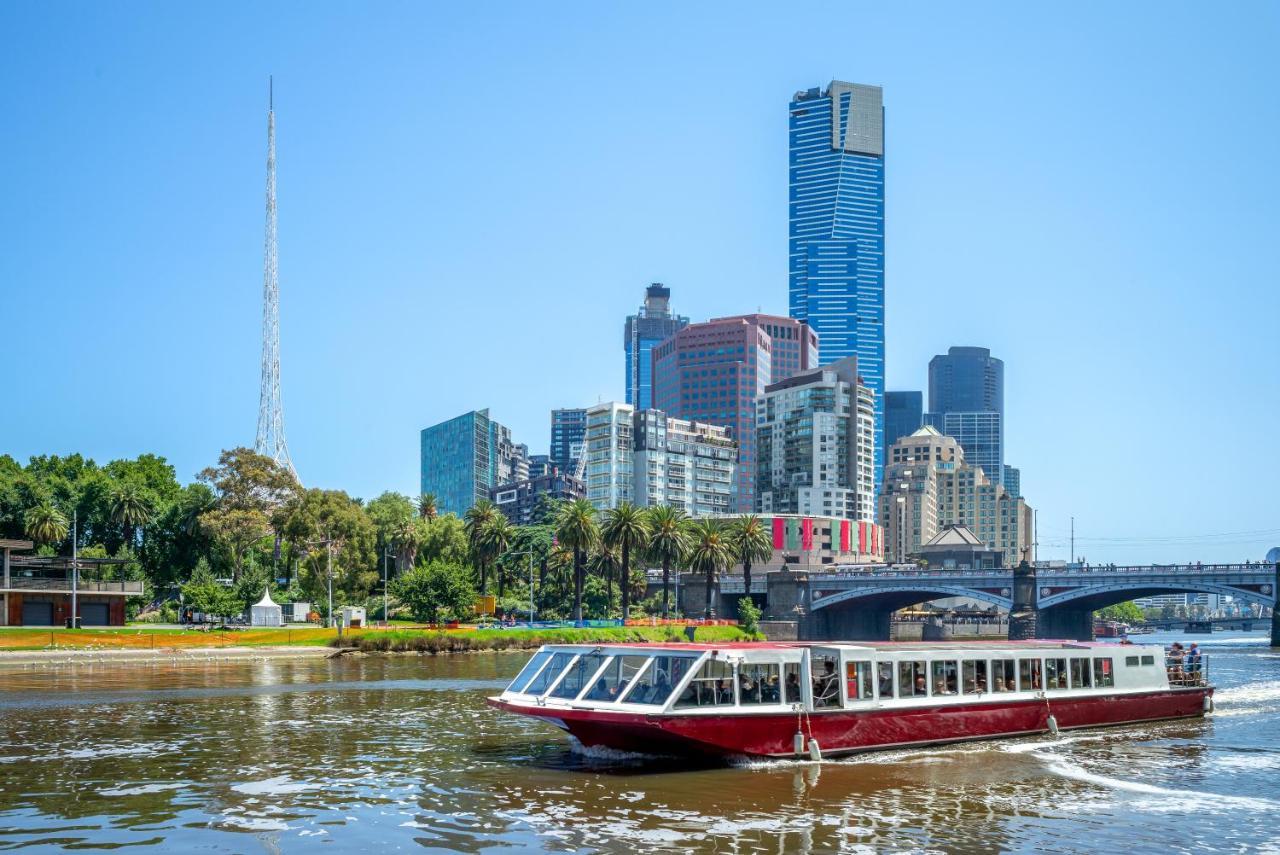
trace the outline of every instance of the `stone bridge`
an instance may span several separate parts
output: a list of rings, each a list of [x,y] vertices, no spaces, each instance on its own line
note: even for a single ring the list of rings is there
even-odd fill
[[[920,569],[913,566],[838,567],[826,572],[777,572],[753,575],[752,595],[765,606],[766,620],[795,621],[800,639],[887,640],[891,613],[917,603],[949,597],[965,597],[992,604],[1013,613],[1009,633],[1044,638],[1092,639],[1094,611],[1139,597],[1183,593],[1214,593],[1274,609],[1280,581],[1280,564],[1193,565],[1063,568],[1029,568],[981,570]],[[721,579],[717,607],[720,614],[734,615],[737,601],[744,593],[742,575],[728,574]],[[705,587],[690,575],[681,579],[681,603],[687,615],[702,611]],[[1280,618],[1272,618],[1273,643],[1280,646]]]

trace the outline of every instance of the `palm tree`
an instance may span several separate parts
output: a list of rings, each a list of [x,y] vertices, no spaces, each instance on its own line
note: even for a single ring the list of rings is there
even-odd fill
[[[560,508],[555,523],[557,543],[573,550],[574,589],[573,612],[573,621],[582,622],[583,562],[584,555],[598,542],[599,533],[596,521],[596,509],[588,500],[579,498],[567,503]]]
[[[418,513],[421,518],[429,521],[434,520],[437,516],[437,501],[436,496],[432,493],[422,493],[418,501]]]
[[[135,484],[127,482],[113,486],[109,497],[111,522],[122,526],[124,543],[131,549],[135,546],[136,529],[150,522],[153,512],[152,504],[142,490]]]
[[[597,544],[596,548],[588,561],[587,570],[594,575],[604,578],[606,582],[605,612],[603,617],[608,618],[611,611],[613,602],[612,595],[614,571],[618,567],[619,559],[617,550],[600,540]]]
[[[687,554],[687,560],[692,572],[705,572],[706,580],[705,595],[706,599],[705,616],[709,620],[715,616],[713,593],[717,573],[732,561],[733,555],[729,536],[718,520],[708,519],[695,520],[689,528],[690,544]]]
[[[648,543],[650,534],[648,518],[644,511],[629,502],[623,502],[617,507],[606,512],[602,531],[602,536],[604,543],[618,550],[621,558],[622,616],[624,622],[629,619],[630,597],[630,557],[633,550],[643,550]]]
[[[68,534],[68,522],[66,518],[58,509],[47,501],[28,509],[25,513],[24,518],[25,533],[38,544],[55,544],[61,542]]]
[[[773,557],[772,541],[761,519],[752,513],[740,517],[732,523],[729,533],[729,539],[733,555],[732,560],[741,563],[743,568],[745,597],[751,599],[751,569],[753,563],[767,561]]]
[[[412,519],[407,519],[397,527],[393,535],[393,541],[396,546],[396,565],[398,574],[414,567],[418,550],[421,544],[421,535],[416,521]]]
[[[515,533],[515,529],[509,522],[504,514],[498,511],[484,532],[484,539],[487,554],[495,560],[495,571],[498,588],[497,596],[500,600],[504,594],[505,573],[502,563],[496,561],[498,557],[503,555],[507,550]]]
[[[487,596],[488,565],[491,557],[486,536],[487,530],[497,516],[502,515],[488,499],[481,499],[464,513],[465,528],[472,557],[479,571],[480,577],[480,595]]]
[[[663,597],[662,615],[665,620],[669,613],[669,582],[671,565],[681,562],[689,542],[685,527],[687,517],[683,509],[668,505],[659,505],[649,509],[647,513],[649,530],[648,553],[651,559],[660,563],[663,573]]]

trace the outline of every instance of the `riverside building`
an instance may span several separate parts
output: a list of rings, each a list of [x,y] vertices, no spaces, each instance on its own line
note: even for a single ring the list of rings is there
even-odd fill
[[[689,324],[689,318],[672,314],[669,303],[670,289],[659,282],[646,287],[644,303],[635,315],[628,316],[624,328],[624,346],[626,377],[626,402],[639,410],[653,407],[651,350]]]
[[[528,478],[528,460],[521,452],[521,448],[512,442],[510,430],[489,417],[488,408],[470,412],[422,430],[420,434],[420,492],[435,494],[439,512],[462,515],[480,499],[488,499],[491,487]]]
[[[986,347],[949,347],[947,354],[934,356],[929,363],[929,411],[924,418],[924,422],[957,439],[964,450],[967,463],[982,467],[992,481],[1003,484],[1004,476],[1004,366],[1002,360],[993,357]]]
[[[875,448],[883,449],[884,405],[884,354],[885,150],[883,93],[880,87],[833,80],[826,89],[814,88],[796,93],[789,106],[789,315],[810,325],[821,339],[821,363],[826,365],[852,355],[858,358],[860,372],[876,398]],[[884,462],[878,454],[877,471]]]
[[[756,400],[768,385],[817,365],[818,339],[808,325],[795,319],[759,314],[715,318],[707,322],[689,325],[653,349],[654,407],[678,418],[726,427],[738,445],[738,465],[733,484],[731,509],[736,512],[755,512],[755,440]]]
[[[758,402],[756,431],[757,451],[758,505],[761,513],[816,515],[867,521],[875,521],[874,395],[857,374],[857,357],[847,357],[822,368],[807,371],[767,387]]]
[[[569,472],[574,471],[582,454],[586,427],[586,408],[562,408],[551,410],[550,460],[553,464]]]
[[[879,498],[879,521],[885,532],[887,561],[906,562],[947,526],[964,526],[976,535],[988,549],[1001,551],[1004,566],[1015,566],[1024,558],[1032,561],[1032,512],[1023,498],[1010,495],[1001,484],[991,481],[981,467],[970,465],[959,441],[926,425],[911,435],[900,439],[890,450]]]

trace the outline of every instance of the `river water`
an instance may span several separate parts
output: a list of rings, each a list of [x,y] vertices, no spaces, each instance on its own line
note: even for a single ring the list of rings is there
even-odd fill
[[[799,852],[862,851],[1280,852],[1280,655],[1259,635],[1217,634],[1201,638],[1217,690],[1217,713],[1203,721],[1136,726],[954,747],[882,753],[823,763],[763,762],[689,770],[654,761],[582,756],[557,729],[487,709],[482,698],[499,691],[525,661],[525,655],[89,665],[0,669],[0,849],[101,849],[122,847],[211,852],[462,850]]]

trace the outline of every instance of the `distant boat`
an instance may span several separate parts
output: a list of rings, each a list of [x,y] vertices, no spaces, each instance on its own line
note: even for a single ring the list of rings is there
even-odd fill
[[[1066,642],[783,643],[548,645],[538,651],[507,689],[487,702],[498,709],[538,718],[569,733],[584,745],[650,754],[819,758],[871,750],[1004,737],[1153,720],[1200,717],[1212,708],[1212,689],[1203,670],[1187,673],[1166,671],[1163,647]]]
[[[1127,625],[1117,621],[1111,620],[1096,620],[1094,623],[1094,634],[1096,638],[1122,638],[1126,636],[1130,630]]]

